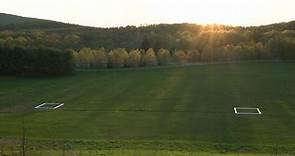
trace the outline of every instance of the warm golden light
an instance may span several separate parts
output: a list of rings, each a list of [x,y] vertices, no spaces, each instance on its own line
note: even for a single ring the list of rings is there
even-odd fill
[[[136,25],[164,23],[184,23],[182,22],[193,23],[210,24],[214,23],[218,24],[237,25],[257,25],[294,20],[295,18],[295,0],[86,0],[73,0],[69,1],[51,0],[25,0],[8,0],[10,1],[1,2],[0,8],[1,12],[15,14],[32,17],[42,18],[55,20],[85,25],[109,27],[114,26]]]

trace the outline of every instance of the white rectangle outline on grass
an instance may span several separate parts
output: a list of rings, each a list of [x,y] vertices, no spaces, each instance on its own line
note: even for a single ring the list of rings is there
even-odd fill
[[[234,111],[236,115],[237,114],[240,115],[238,114],[243,115],[261,115],[262,113],[259,108],[255,108],[243,107],[234,107]],[[238,112],[238,109],[251,110],[255,110],[258,112],[256,113],[252,113],[248,112],[250,113],[244,112]]]
[[[33,108],[37,109],[56,109],[64,105],[64,103],[43,103],[39,105]],[[52,108],[46,107],[41,107],[47,104],[52,105],[58,105]]]

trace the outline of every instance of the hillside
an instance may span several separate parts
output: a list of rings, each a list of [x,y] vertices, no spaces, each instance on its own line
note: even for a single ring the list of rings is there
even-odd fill
[[[123,48],[129,51],[133,49],[140,49],[145,50],[152,48],[156,53],[163,48],[168,50],[170,55],[175,59],[174,54],[179,51],[180,57],[186,61],[193,56],[185,56],[194,53],[195,55],[193,60],[198,61],[212,62],[217,61],[250,60],[265,59],[285,59],[291,60],[295,59],[294,48],[295,50],[295,21],[252,27],[236,27],[224,25],[202,25],[185,23],[179,24],[163,24],[143,26],[137,27],[133,26],[106,28],[98,28],[69,24],[47,20],[33,19],[10,15],[2,15],[2,22],[0,17],[0,23],[8,23],[3,19],[12,18],[25,18],[18,21],[27,21],[27,22],[11,24],[0,26],[0,44],[6,45],[37,46],[41,46],[52,47],[60,49],[72,49],[78,52],[85,51],[85,56],[88,52],[89,48],[94,49],[104,48],[106,53],[119,48]]]
[[[25,17],[14,15],[2,13],[0,13],[0,30],[18,30],[37,29],[45,29],[60,28],[64,28],[75,27],[78,25],[67,24],[65,23],[48,20],[32,18]]]
[[[0,26],[8,25],[13,24],[20,24],[28,22],[32,22],[41,21],[38,19],[24,17],[13,15],[2,13],[0,13]]]

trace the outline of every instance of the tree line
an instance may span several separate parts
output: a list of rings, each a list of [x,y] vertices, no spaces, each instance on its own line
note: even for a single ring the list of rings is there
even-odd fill
[[[1,62],[0,73],[16,73],[21,75],[30,74],[54,74],[63,73],[71,70],[72,63],[78,68],[111,68],[134,67],[163,65],[179,63],[209,62],[224,61],[257,60],[295,60],[295,21],[286,23],[280,23],[271,25],[255,27],[236,27],[220,25],[173,24],[168,24],[152,25],[137,27],[131,26],[115,28],[94,28],[69,25],[56,23],[44,22],[40,28],[40,23],[29,23],[23,30],[23,26],[19,25],[0,27]]]
[[[253,60],[295,60],[295,42],[286,40],[273,39],[266,45],[260,42],[257,43],[253,42],[246,44],[239,44],[237,45],[229,44],[221,46],[214,46],[210,44],[206,45],[203,50],[194,49],[188,50],[180,50],[170,51],[167,49],[162,48],[158,50],[154,50],[152,47],[146,50],[142,49],[132,49],[128,51],[124,48],[117,48],[109,51],[104,48],[99,48],[95,49],[89,48],[83,48],[78,51],[72,49],[68,50],[71,51],[73,55],[74,60],[76,68],[114,68],[131,67],[152,66],[174,64],[196,63],[201,62],[223,62],[230,61]],[[272,47],[275,45],[280,45],[278,46]]]
[[[61,75],[69,73],[73,70],[72,54],[67,51],[63,51],[58,49],[45,47],[34,47],[12,46],[6,46],[0,45],[0,74],[3,75],[33,76],[54,75]]]
[[[294,40],[295,26],[295,21],[286,23],[281,23],[270,25],[255,27],[237,27],[221,25],[208,25],[186,24],[165,24],[142,26],[138,27],[132,26],[113,28],[94,28],[69,25],[63,24],[57,25],[56,23],[44,22],[45,28],[44,26],[40,26],[38,22],[32,22],[29,26],[24,28],[22,24],[12,26],[0,27],[0,43],[13,44],[27,46],[45,46],[63,49],[72,48],[76,50],[86,47],[93,48],[103,47],[108,50],[119,48],[124,48],[128,50],[135,49],[145,49],[152,48],[157,51],[162,48],[163,48],[173,51],[180,49],[184,50],[197,49],[201,52],[207,44],[213,44],[213,46],[223,46],[229,44],[237,45],[238,44],[254,42],[256,43],[260,42],[265,45],[273,38],[288,38]],[[18,29],[14,29],[14,27],[19,27]]]

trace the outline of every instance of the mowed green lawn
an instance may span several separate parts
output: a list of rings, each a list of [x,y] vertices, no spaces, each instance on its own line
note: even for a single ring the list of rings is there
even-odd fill
[[[34,78],[0,77],[0,137],[7,138],[19,138],[22,134],[22,121],[24,117],[27,138],[41,139],[104,140],[139,140],[143,142],[155,141],[170,142],[176,141],[188,143],[193,142],[214,144],[219,143],[233,145],[266,145],[295,146],[295,64],[289,63],[243,63],[239,64],[206,65],[186,67],[166,68],[159,69],[92,71],[80,71],[73,75],[55,78]],[[233,113],[233,106],[259,107],[263,114],[259,115],[238,116]],[[34,110],[33,107],[43,102],[65,102],[64,108],[53,111],[44,111]]]

